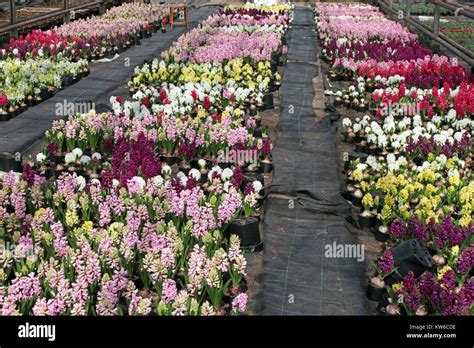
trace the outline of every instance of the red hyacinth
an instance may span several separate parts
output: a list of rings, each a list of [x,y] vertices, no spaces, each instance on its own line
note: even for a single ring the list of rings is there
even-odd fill
[[[206,110],[207,109],[211,106],[211,102],[208,96],[205,96],[204,100],[203,101],[203,106]]]
[[[8,103],[8,99],[7,95],[3,93],[3,94],[0,95],[0,106],[6,106]]]

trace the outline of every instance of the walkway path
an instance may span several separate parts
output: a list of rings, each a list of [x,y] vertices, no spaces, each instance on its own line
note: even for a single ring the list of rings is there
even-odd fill
[[[91,63],[91,74],[73,85],[67,87],[48,100],[33,107],[7,122],[0,122],[0,153],[7,152],[15,153],[19,152],[24,153],[43,137],[45,131],[50,128],[53,120],[61,118],[54,114],[58,103],[92,102],[96,105],[100,103],[109,104],[110,95],[122,95],[129,92],[124,88],[132,76],[135,67],[143,64],[144,60],[149,60],[160,55],[162,51],[166,50],[178,37],[187,31],[185,26],[176,26],[172,31],[168,30],[166,34],[158,32],[151,37],[141,41],[141,45],[132,47],[120,55],[119,59],[106,63]],[[195,26],[217,9],[211,5],[197,9],[191,9],[190,14],[190,28]]]
[[[317,55],[319,49],[314,28],[313,14],[310,8],[296,6],[294,23],[288,34],[289,51],[288,56],[289,62],[285,68],[280,92],[281,112],[277,130],[277,140],[273,151],[274,171],[269,197],[266,201],[264,266],[262,270],[263,280],[263,315],[344,315],[367,314],[364,291],[360,280],[364,271],[364,264],[353,258],[325,258],[325,247],[334,243],[347,245],[357,243],[357,238],[345,228],[345,220],[350,208],[340,195],[340,188],[337,177],[337,161],[334,130],[328,116],[316,123],[318,117],[313,106],[315,95],[313,79],[319,75],[319,67]],[[278,199],[282,194],[294,199]]]

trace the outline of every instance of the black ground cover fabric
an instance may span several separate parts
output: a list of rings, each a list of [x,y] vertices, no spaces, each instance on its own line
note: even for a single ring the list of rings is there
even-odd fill
[[[321,72],[316,62],[318,50],[312,11],[308,8],[296,7],[293,25],[288,34],[288,62],[284,69],[280,92],[281,114],[276,129],[277,137],[272,154],[274,167],[270,196],[267,200],[264,219],[265,233],[265,245],[262,278],[261,315],[344,315],[367,314],[366,300],[361,280],[365,268],[363,262],[359,262],[354,258],[343,258],[333,259],[325,257],[325,247],[332,243],[353,245],[357,244],[357,237],[348,231],[345,220],[350,214],[350,206],[341,196],[337,173],[337,160],[334,128],[331,124],[329,115],[316,124],[313,103],[314,93],[313,78]],[[275,198],[285,194],[289,199]]]

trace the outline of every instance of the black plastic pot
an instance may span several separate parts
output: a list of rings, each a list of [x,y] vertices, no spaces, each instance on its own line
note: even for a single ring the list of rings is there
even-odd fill
[[[3,113],[1,114],[0,115],[0,122],[5,122],[10,120],[10,114],[8,113]]]
[[[166,33],[166,29],[164,26],[162,29],[161,27],[161,32],[164,33]]]
[[[256,116],[258,112],[259,111],[255,108],[250,108],[248,109],[249,111],[249,116]]]
[[[355,146],[355,150],[356,152],[360,152],[365,153],[366,151],[367,146],[364,144],[357,143]]]
[[[274,107],[274,101],[273,94],[271,93],[266,93],[264,96],[264,101],[266,110],[267,109],[273,109]]]
[[[35,101],[33,97],[32,99],[27,99],[27,103],[28,107],[31,107],[35,105]]]
[[[352,197],[352,195],[350,191],[345,190],[342,195],[345,200],[350,201],[351,201]]]
[[[192,168],[193,167],[179,167],[179,170],[185,174],[187,176]]]
[[[257,138],[261,138],[262,136],[262,128],[258,128],[254,130],[253,135],[253,136]]]
[[[350,167],[350,161],[344,161],[343,169],[346,173],[349,169]]]
[[[72,85],[74,82],[74,80],[72,76],[66,76],[68,77],[63,77],[63,87],[66,87]]]
[[[50,94],[47,88],[43,88],[42,90],[41,88],[40,95],[41,99],[44,100],[48,99],[50,96]]]
[[[257,218],[253,217],[246,218],[242,217],[237,219],[233,221],[229,228],[229,233],[234,234],[238,236],[241,242],[241,248],[246,249],[252,251],[261,251],[263,248],[263,244],[260,237],[259,222]]]
[[[353,195],[351,195],[351,199],[353,204],[354,205],[358,207],[361,207],[362,205],[362,197],[356,197]]]
[[[261,162],[260,165],[260,171],[264,173],[270,173],[272,171],[273,165],[272,163],[268,162]]]
[[[378,226],[372,229],[372,231],[376,240],[380,242],[386,242],[389,240],[390,236],[388,232],[386,233],[381,232],[378,228]]]
[[[374,221],[374,217],[371,215],[368,216],[364,215],[359,215],[359,222],[360,228],[369,228],[373,227]]]
[[[385,288],[378,288],[372,285],[372,284],[369,279],[369,281],[367,287],[367,297],[369,300],[378,302],[381,301],[385,292]]]
[[[351,152],[347,155],[349,156],[349,161],[355,161],[357,159],[361,159],[362,163],[363,162],[368,158],[368,154],[363,152]]]
[[[242,187],[241,185],[242,190],[244,190],[248,183],[252,183],[254,181],[259,181],[262,185],[262,189],[260,193],[261,196],[264,196],[264,177],[261,173],[255,172],[245,172],[244,175],[244,180],[242,183]]]
[[[234,163],[232,162],[219,162],[218,164],[222,169],[231,168]]]
[[[161,161],[169,165],[170,166],[171,166],[176,163],[176,157],[172,156],[161,156]]]
[[[271,65],[271,69],[272,73],[276,73],[278,68],[278,63],[274,62],[272,62]]]
[[[208,181],[208,174],[206,173],[201,173],[200,181],[199,179],[200,184],[203,184]]]
[[[398,272],[403,277],[411,270],[417,278],[419,276],[424,272],[432,268],[433,264],[431,256],[427,248],[419,243],[417,239],[410,239],[391,249],[394,260],[394,264],[398,267]]]
[[[0,171],[8,172],[8,171],[12,170],[16,172],[22,172],[22,161],[21,156],[16,158],[15,154],[9,153],[1,153],[0,156]]]
[[[136,45],[141,45],[140,39],[139,35],[136,35],[133,40],[133,44]]]

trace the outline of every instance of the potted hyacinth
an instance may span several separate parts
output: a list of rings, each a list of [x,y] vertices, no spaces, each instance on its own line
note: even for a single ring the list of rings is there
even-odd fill
[[[168,22],[169,21],[165,18],[163,18],[161,22],[161,31],[162,33],[166,33],[166,26]]]
[[[181,142],[178,148],[178,156],[180,157],[180,161],[178,164],[179,169],[186,174],[189,172],[192,167],[193,166],[189,163],[194,157],[196,153],[196,148],[194,143],[190,144],[186,144],[185,142]]]
[[[244,190],[243,207],[243,216],[236,218],[231,224],[229,228],[229,233],[237,235],[241,242],[241,248],[245,249],[249,249],[252,251],[260,251],[263,246],[260,235],[259,226],[259,219],[253,215],[257,207],[258,202],[259,192],[262,188],[261,184],[258,180],[252,183],[248,183]]]
[[[35,167],[37,167],[39,172],[43,174],[44,174],[45,178],[48,179],[54,176],[54,171],[47,163],[47,156],[42,152],[41,152],[36,155],[36,162]]]
[[[271,159],[271,151],[273,147],[273,146],[270,139],[268,138],[263,138],[260,150],[260,154],[262,159],[260,165],[260,171],[264,173],[269,173],[271,172],[273,167]]]
[[[374,260],[373,262],[376,273],[373,277],[369,279],[367,289],[367,296],[370,300],[374,301],[378,301],[382,300],[383,295],[385,292],[385,287],[386,285],[384,279],[390,275],[396,270],[394,266],[394,259],[392,254],[390,250],[386,250],[382,256],[378,260]]]
[[[362,202],[363,210],[361,214],[359,214],[359,223],[361,228],[369,228],[373,226],[374,217],[372,214],[372,208],[374,204],[374,200],[371,194],[370,193],[366,193],[362,198]]]
[[[376,240],[380,241],[381,242],[386,242],[389,238],[390,236],[388,232],[388,224],[390,223],[392,216],[392,208],[385,202],[381,211],[378,215],[379,225],[375,228],[374,232]]]
[[[7,95],[5,93],[1,93],[3,94],[0,94],[0,121],[7,121],[11,118],[10,117],[8,110],[8,106],[9,102]]]
[[[209,169],[207,168],[208,164],[208,162],[204,159],[199,159],[197,162],[199,169],[200,175],[201,173],[200,181],[203,185],[204,184],[207,182],[208,178]]]

